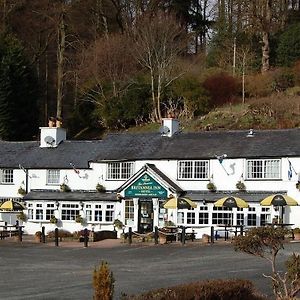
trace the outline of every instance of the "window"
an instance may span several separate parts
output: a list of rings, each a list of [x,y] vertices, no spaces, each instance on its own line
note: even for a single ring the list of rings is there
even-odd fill
[[[92,222],[92,213],[91,206],[92,205],[88,204],[85,206],[86,210],[85,209],[86,221],[88,222]]]
[[[47,184],[52,185],[50,184],[54,185],[58,185],[60,182],[60,170],[47,170]]]
[[[55,215],[54,211],[55,212],[54,204],[47,204],[46,213],[46,220],[50,220],[52,216],[56,216]]]
[[[124,162],[120,163],[108,163],[107,168],[107,179],[110,180],[125,180],[132,176],[134,171],[134,166],[133,162]]]
[[[271,217],[270,208],[266,207],[262,207],[262,212],[260,216],[260,226],[265,226],[266,224],[267,223],[271,223]]]
[[[195,224],[195,212],[187,212],[187,224]]]
[[[62,220],[68,220],[75,221],[76,217],[76,216],[80,215],[79,205],[77,204],[62,204],[62,208],[61,217]]]
[[[13,170],[11,169],[1,169],[0,172],[0,179],[2,184],[12,184],[13,182]]]
[[[110,204],[106,205],[105,217],[105,221],[108,222],[112,222],[114,218],[114,205],[108,205]]]
[[[209,162],[207,161],[179,161],[178,164],[178,179],[208,179],[208,170]]]
[[[199,215],[199,224],[204,225],[204,224],[208,224],[209,222],[209,213],[206,211],[208,211],[208,207],[206,206],[200,206],[199,209],[200,210]]]
[[[260,159],[258,160],[247,160],[247,170],[246,175],[247,173],[247,179],[280,179],[280,160],[278,159]]]
[[[221,207],[214,207],[213,210],[216,211],[221,211],[219,212],[213,212],[212,217],[212,224],[220,225],[223,224],[227,225],[232,223],[232,215],[231,208]],[[228,211],[230,212],[225,212]]]
[[[102,222],[102,217],[103,215],[102,210],[102,206],[100,205],[95,205],[95,221],[98,222]]]
[[[248,217],[247,226],[256,226],[256,216],[255,209],[256,211],[255,207],[249,207],[248,210],[248,212],[255,212],[253,213],[248,213]]]
[[[43,209],[42,204],[36,204],[35,219],[38,220],[43,220]]]
[[[134,204],[133,200],[125,200],[125,223],[127,226],[129,222],[131,225],[134,220]]]

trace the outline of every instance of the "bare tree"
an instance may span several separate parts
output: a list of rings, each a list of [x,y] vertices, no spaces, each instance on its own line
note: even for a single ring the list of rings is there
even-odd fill
[[[161,107],[161,102],[164,91],[173,81],[180,77],[183,73],[176,69],[176,62],[180,54],[186,49],[187,45],[186,41],[184,38],[184,33],[176,21],[176,19],[170,15],[162,14],[158,14],[155,16],[148,16],[139,21],[134,32],[134,41],[133,46],[135,58],[140,65],[147,70],[150,78],[153,109],[153,117],[155,121],[161,121],[162,116]]]

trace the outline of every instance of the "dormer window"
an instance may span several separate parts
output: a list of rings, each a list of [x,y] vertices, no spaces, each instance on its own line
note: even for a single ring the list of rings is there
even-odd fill
[[[60,183],[60,170],[49,169],[48,171],[47,169],[47,184],[50,185],[59,185]]]
[[[13,184],[13,169],[0,169],[0,176],[1,184]]]

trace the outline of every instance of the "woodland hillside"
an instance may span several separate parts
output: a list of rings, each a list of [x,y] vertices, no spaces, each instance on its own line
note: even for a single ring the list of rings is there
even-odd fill
[[[45,126],[50,116],[62,119],[70,138],[98,138],[105,130],[157,130],[162,118],[170,115],[179,118],[185,130],[272,128],[300,127],[300,0],[89,0],[0,0],[0,138],[4,140],[25,140],[37,138],[38,126]]]

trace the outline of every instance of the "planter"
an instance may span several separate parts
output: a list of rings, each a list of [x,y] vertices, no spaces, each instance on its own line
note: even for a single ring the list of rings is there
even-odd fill
[[[210,241],[210,236],[206,234],[203,234],[202,237],[202,242],[207,243],[211,242]]]

